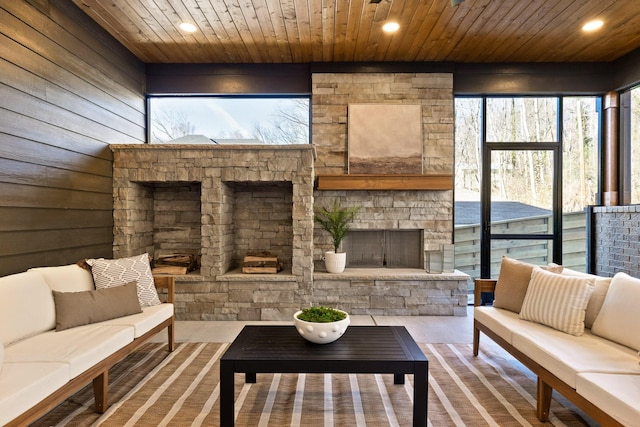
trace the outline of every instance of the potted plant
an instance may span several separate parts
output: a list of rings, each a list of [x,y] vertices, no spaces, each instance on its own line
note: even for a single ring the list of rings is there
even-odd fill
[[[340,273],[344,270],[346,263],[346,253],[339,251],[341,243],[350,230],[349,225],[361,207],[341,207],[336,199],[331,208],[324,207],[316,210],[314,219],[320,226],[323,229],[329,233],[333,242],[334,250],[325,252],[324,258],[327,271],[331,273]]]
[[[313,306],[300,310],[294,314],[294,324],[299,334],[304,338],[311,342],[319,344],[326,344],[334,341],[343,335],[350,323],[350,316],[344,311],[333,308],[321,306]]]

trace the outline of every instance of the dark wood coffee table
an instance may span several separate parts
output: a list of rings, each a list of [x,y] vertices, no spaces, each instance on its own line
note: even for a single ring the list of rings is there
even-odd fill
[[[220,418],[222,427],[234,426],[234,379],[235,373],[245,373],[245,382],[256,383],[256,373],[385,373],[394,374],[394,384],[404,384],[404,374],[414,374],[414,397],[413,426],[427,426],[427,398],[428,360],[405,328],[397,326],[350,326],[342,337],[333,343],[321,345],[308,342],[299,335],[293,325],[290,326],[246,326],[237,337],[221,358],[220,371]]]

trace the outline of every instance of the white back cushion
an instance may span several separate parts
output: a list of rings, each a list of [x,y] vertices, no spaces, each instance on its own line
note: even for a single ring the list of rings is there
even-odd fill
[[[44,267],[32,268],[27,271],[34,271],[42,274],[50,289],[60,292],[79,292],[93,290],[95,289],[92,275],[90,271],[82,268],[75,264],[52,267]]]
[[[640,279],[635,278],[619,271],[613,278],[606,295],[600,312],[596,318],[592,328],[592,333],[636,350],[640,352],[640,334],[637,329],[640,324],[640,310],[638,305],[640,301]]]
[[[52,292],[41,273],[28,271],[0,278],[0,340],[6,345],[24,338],[55,328],[56,319],[54,302]]]

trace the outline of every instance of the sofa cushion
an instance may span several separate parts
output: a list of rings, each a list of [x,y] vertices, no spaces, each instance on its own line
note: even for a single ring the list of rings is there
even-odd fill
[[[587,306],[585,314],[585,328],[591,329],[602,307],[606,295],[610,286],[612,278],[600,278],[600,277],[595,280],[595,285]]]
[[[104,322],[101,324],[108,325],[125,325],[134,327],[135,330],[134,337],[138,338],[156,326],[174,315],[174,305],[169,303],[164,303],[159,305],[142,308],[142,313],[112,319]]]
[[[23,413],[67,383],[71,378],[69,371],[69,365],[65,363],[11,363],[7,362],[0,378],[1,385],[0,390],[0,425],[4,425]]]
[[[496,334],[510,344],[512,343],[512,336],[514,331],[518,330],[522,327],[526,327],[532,323],[521,319],[520,319],[518,314],[508,310],[496,308],[491,306],[478,306],[474,308],[474,320],[482,324],[487,327]]]
[[[67,292],[75,292],[86,291],[95,289],[93,278],[90,271],[82,268],[76,264],[51,267],[38,267],[27,270],[41,273],[52,291]]]
[[[53,291],[56,313],[56,330],[59,331],[74,327],[103,321],[142,312],[137,295],[137,282],[131,282],[125,285],[95,290],[79,292],[61,292]]]
[[[161,303],[156,290],[150,265],[147,253],[136,256],[110,260],[102,259],[87,259],[86,262],[90,265],[95,284],[96,289],[106,288],[125,284],[132,281],[137,281],[137,291],[139,300],[141,307],[151,306],[156,305]]]
[[[514,331],[512,341],[513,346],[573,388],[576,388],[576,374],[583,372],[592,372],[634,374],[639,372],[638,360],[636,352],[629,348],[595,336],[587,330],[582,336],[574,336],[548,327],[540,324],[529,322],[529,327]]]
[[[525,295],[531,278],[531,274],[535,265],[513,259],[503,255],[498,279],[496,284],[494,306],[498,308],[502,308],[516,313],[520,312]],[[547,270],[559,273],[562,271],[563,267],[551,263],[550,265],[542,267]]]
[[[600,311],[592,327],[592,333],[607,339],[640,351],[640,335],[635,329],[640,323],[640,310],[637,305],[640,300],[640,279],[635,278],[620,272],[615,275],[612,280]]]
[[[576,388],[577,393],[596,405],[605,412],[609,414],[623,425],[631,426],[638,425],[640,418],[640,375],[628,375],[593,373],[578,373]]]
[[[584,331],[584,323],[586,308],[594,288],[595,279],[589,278],[564,276],[559,274],[548,272],[536,267],[532,270],[531,280],[526,293],[519,316],[522,319],[540,323],[573,335],[580,336]]]
[[[0,278],[0,340],[6,345],[33,335],[55,328],[55,308],[52,294],[50,289],[42,275],[36,272],[24,272]]]
[[[58,332],[54,330],[48,331],[18,342],[6,348],[5,363],[28,362],[36,363],[47,362],[64,362],[69,364],[70,368],[69,375],[75,377],[133,341],[134,337],[134,328],[130,326],[91,324],[77,327]]]

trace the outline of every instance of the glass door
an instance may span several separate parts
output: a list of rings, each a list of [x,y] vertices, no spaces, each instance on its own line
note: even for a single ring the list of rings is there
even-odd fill
[[[560,189],[561,165],[561,123],[560,119],[561,99],[557,98],[484,98],[484,129],[482,193],[481,208],[482,235],[481,277],[497,277],[503,255],[533,264],[542,265],[552,262],[561,263],[562,253],[556,249],[561,247],[562,231],[560,220],[561,193]]]

